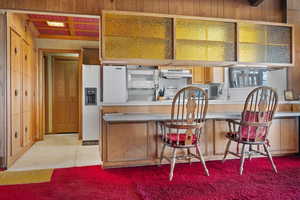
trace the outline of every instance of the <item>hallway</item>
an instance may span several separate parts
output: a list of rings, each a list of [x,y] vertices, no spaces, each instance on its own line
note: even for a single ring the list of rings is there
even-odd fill
[[[62,168],[71,167],[83,166],[100,165],[100,158],[98,145],[94,145],[84,146],[81,145],[82,141],[78,140],[78,134],[60,134],[58,135],[46,135],[44,141],[37,142],[11,167],[7,170],[12,171],[28,170],[39,169]]]

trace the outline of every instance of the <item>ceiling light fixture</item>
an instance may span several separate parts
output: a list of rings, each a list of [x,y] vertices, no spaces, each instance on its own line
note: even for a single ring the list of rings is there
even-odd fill
[[[47,25],[53,27],[65,27],[65,23],[63,22],[51,21],[47,21]]]

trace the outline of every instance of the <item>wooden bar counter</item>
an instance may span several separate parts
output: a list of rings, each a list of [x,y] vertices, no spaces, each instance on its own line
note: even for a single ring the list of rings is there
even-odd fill
[[[159,132],[158,121],[170,120],[170,111],[171,105],[104,105],[102,108],[102,137],[100,147],[104,168],[115,167],[123,167],[147,165],[153,165],[157,164],[162,144],[159,137]],[[230,118],[239,119],[244,104],[211,104],[209,107],[204,130],[200,144],[206,160],[217,160],[222,158],[225,149],[226,141],[225,134],[228,130],[226,119]],[[271,127],[269,138],[271,146],[271,151],[273,155],[278,155],[295,154],[299,152],[299,122],[300,110],[298,105],[280,103]],[[232,150],[236,151],[237,147],[232,145]]]

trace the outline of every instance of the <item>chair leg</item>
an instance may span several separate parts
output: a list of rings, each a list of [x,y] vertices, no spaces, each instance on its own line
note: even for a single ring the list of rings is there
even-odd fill
[[[191,162],[191,158],[190,154],[191,156],[190,152],[190,148],[187,148],[187,154],[189,158],[188,158],[190,166],[192,164]]]
[[[222,162],[224,163],[228,154],[231,143],[231,142],[230,138],[227,143],[224,155]]]
[[[196,145],[196,150],[200,158],[200,160],[204,168],[206,175],[209,176],[209,172],[206,166],[205,161],[202,154],[200,149],[198,145]]]
[[[178,149],[174,148],[173,149],[172,156],[171,165],[169,177],[170,182],[171,181],[173,177],[173,174],[176,162],[176,150]]]
[[[162,151],[161,149],[160,159],[159,166],[161,166],[164,154],[165,148],[166,148],[166,144],[163,144]]]
[[[243,173],[243,170],[245,158],[245,144],[243,144],[241,153],[240,164],[240,175],[244,174]]]
[[[272,165],[273,169],[275,172],[276,174],[278,172],[273,160],[272,157],[271,153],[270,153],[268,148],[266,144],[263,144],[264,149],[267,154],[270,161]]]
[[[248,159],[251,160],[252,158],[252,145],[249,145],[249,155]]]

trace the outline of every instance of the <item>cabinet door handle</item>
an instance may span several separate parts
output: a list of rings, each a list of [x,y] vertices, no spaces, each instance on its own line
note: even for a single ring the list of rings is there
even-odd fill
[[[15,54],[19,53],[18,52],[17,48],[14,49]]]
[[[25,132],[29,131],[28,130],[27,126],[26,128],[25,126]]]
[[[18,136],[18,132],[16,130],[14,136],[16,139]]]
[[[25,92],[25,96],[28,96],[28,93],[26,89]]]
[[[15,96],[18,96],[18,91],[19,90],[15,89]]]
[[[25,55],[25,61],[27,61],[27,55]]]

